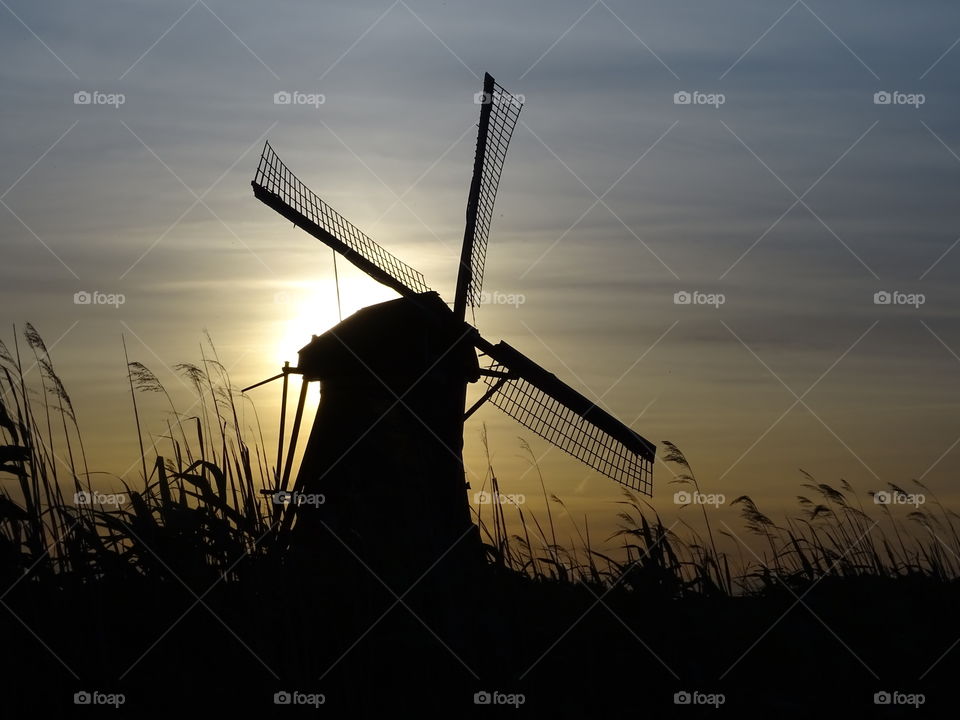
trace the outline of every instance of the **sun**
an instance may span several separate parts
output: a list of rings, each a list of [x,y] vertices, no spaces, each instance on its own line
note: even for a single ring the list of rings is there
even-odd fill
[[[319,280],[315,282],[286,282],[274,295],[274,302],[278,309],[275,338],[270,345],[274,350],[274,362],[278,367],[287,361],[296,366],[298,351],[310,341],[312,336],[322,334],[336,325],[341,320],[340,313],[344,319],[364,307],[396,298],[396,293],[362,275],[352,276],[341,271],[339,285],[340,309],[338,313],[337,286],[333,278]]]

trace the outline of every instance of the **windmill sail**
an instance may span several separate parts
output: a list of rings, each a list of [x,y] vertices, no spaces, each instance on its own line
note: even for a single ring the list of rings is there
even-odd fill
[[[553,375],[504,342],[493,345],[479,338],[478,345],[494,362],[485,380],[490,387],[490,402],[531,430],[593,469],[634,490],[651,496],[655,446]]]
[[[252,184],[255,197],[338,252],[370,276],[400,293],[409,302],[426,312],[422,321],[432,326],[439,317],[443,326],[450,322],[461,338],[472,333],[475,347],[492,359],[492,366],[484,373],[488,387],[482,398],[464,413],[461,409],[454,422],[461,431],[462,422],[488,400],[517,421],[593,469],[634,490],[651,495],[655,446],[578,392],[504,342],[495,345],[481,338],[475,329],[465,323],[466,307],[480,305],[485,258],[497,191],[510,140],[522,108],[522,98],[512,95],[485,73],[483,92],[476,97],[481,107],[473,174],[468,199],[465,231],[452,314],[444,303],[439,310],[422,275],[383,249],[309,190],[280,160],[268,142],[265,146]],[[476,380],[476,363],[452,389],[458,396],[449,407],[464,408],[468,383]],[[462,466],[456,474],[462,484]]]
[[[458,276],[454,311],[459,320],[464,318],[467,303],[475,307],[480,304],[483,274],[490,227],[493,216],[494,203],[509,143],[523,103],[494,81],[490,74],[485,74],[483,93],[477,96],[481,109],[473,177],[468,198],[465,234]]]
[[[292,222],[329,246],[367,274],[406,297],[430,291],[421,274],[385,250],[339,214],[308,188],[287,168],[267,141],[264,148],[252,185],[256,197]]]

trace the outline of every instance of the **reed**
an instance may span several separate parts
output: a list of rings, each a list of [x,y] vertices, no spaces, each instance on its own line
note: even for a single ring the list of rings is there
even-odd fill
[[[256,411],[250,404],[257,431],[246,428],[246,407],[208,336],[199,365],[182,363],[174,367],[193,392],[192,404],[182,412],[155,374],[146,365],[128,358],[128,383],[141,456],[135,462],[143,475],[136,484],[114,476],[125,500],[112,507],[75,501],[96,494],[76,411],[39,332],[29,324],[22,331],[32,360],[0,343],[0,540],[3,561],[0,571],[11,580],[29,572],[33,577],[89,579],[111,573],[119,577],[161,575],[167,566],[186,576],[237,580],[236,558],[268,555],[269,544],[278,540],[266,494],[274,488],[281,469],[271,466]],[[596,549],[586,517],[578,524],[561,498],[550,492],[534,452],[526,441],[519,442],[541,486],[543,509],[499,501],[501,490],[484,427],[481,436],[488,466],[480,489],[496,500],[473,508],[492,566],[541,582],[580,583],[670,598],[763,593],[782,583],[801,589],[825,578],[926,578],[943,582],[960,577],[960,516],[943,504],[932,489],[917,480],[912,484],[930,500],[912,509],[874,502],[878,491],[858,492],[843,479],[837,488],[804,473],[796,510],[775,521],[746,494],[735,499],[745,530],[760,541],[758,549],[746,549],[731,532],[715,529],[703,504],[699,529],[682,515],[667,523],[648,501],[624,489],[617,514],[618,528],[607,540],[616,551]],[[137,397],[146,394],[162,394],[169,412],[164,436],[147,437]],[[664,461],[678,468],[674,482],[700,492],[702,487],[685,455],[673,443],[665,442]],[[576,539],[561,545],[554,505],[569,520]],[[909,495],[903,487],[890,484],[887,497]],[[725,538],[732,549],[722,550],[717,536]]]

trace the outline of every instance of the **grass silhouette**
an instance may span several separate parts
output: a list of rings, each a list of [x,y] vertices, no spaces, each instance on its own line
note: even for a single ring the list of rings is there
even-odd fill
[[[908,682],[946,697],[957,663],[947,649],[960,630],[955,615],[960,557],[957,513],[944,506],[929,487],[915,483],[930,502],[904,514],[841,481],[839,490],[806,474],[797,512],[775,521],[746,496],[735,498],[745,529],[760,545],[747,547],[730,526],[716,527],[702,504],[702,522],[665,521],[648,502],[626,490],[619,504],[618,556],[593,548],[588,523],[572,521],[580,544],[559,545],[553,504],[566,511],[563,500],[550,494],[530,445],[521,444],[539,478],[545,510],[540,518],[530,504],[499,502],[501,488],[488,453],[484,487],[496,501],[475,508],[489,563],[468,596],[435,597],[437,593],[320,573],[296,552],[287,552],[284,517],[295,509],[270,502],[281,478],[257,424],[253,442],[241,430],[241,399],[210,341],[199,363],[175,366],[195,395],[189,409],[181,410],[149,367],[127,359],[127,379],[141,454],[139,483],[113,478],[114,492],[105,492],[88,465],[80,420],[39,333],[29,323],[11,349],[0,342],[0,599],[7,610],[0,627],[8,641],[0,672],[7,681],[6,707],[24,712],[39,708],[74,711],[73,692],[98,689],[125,693],[127,706],[166,711],[187,705],[244,710],[260,706],[273,713],[276,691],[323,692],[327,703],[361,715],[404,698],[420,710],[485,709],[472,703],[476,691],[524,692],[526,704],[560,714],[630,706],[623,694],[640,677],[647,707],[672,712],[674,691],[721,688],[741,710],[758,698],[787,717],[827,698],[836,708],[871,709],[872,692]],[[144,394],[162,394],[170,411],[163,437],[144,437],[137,398]],[[674,483],[702,491],[688,459],[675,445],[666,442],[664,460],[678,470]],[[891,484],[887,497],[908,494]],[[720,550],[719,535],[735,550]]]

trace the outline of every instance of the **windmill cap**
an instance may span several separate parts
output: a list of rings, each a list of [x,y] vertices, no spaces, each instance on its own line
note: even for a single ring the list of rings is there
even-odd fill
[[[401,383],[414,382],[431,373],[449,373],[460,379],[475,379],[480,374],[469,326],[456,322],[452,312],[436,292],[427,292],[369,306],[358,311],[324,333],[315,337],[299,351],[299,367],[307,380],[327,380],[339,377],[374,377],[389,385],[394,381]]]

